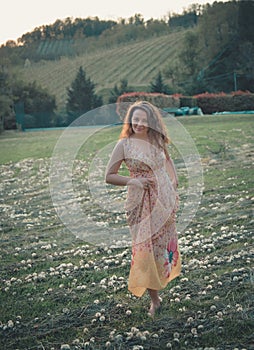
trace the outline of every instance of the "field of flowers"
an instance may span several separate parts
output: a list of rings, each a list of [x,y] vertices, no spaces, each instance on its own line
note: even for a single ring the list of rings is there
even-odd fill
[[[226,115],[222,116],[184,117],[179,119],[191,135],[201,156],[204,176],[203,196],[195,217],[180,236],[180,245],[183,267],[181,276],[172,282],[161,294],[163,301],[161,312],[152,320],[147,314],[149,300],[147,295],[138,300],[127,291],[127,284],[130,261],[130,247],[96,246],[75,237],[63,224],[57,215],[50,196],[49,181],[50,155],[61,131],[50,131],[26,133],[6,132],[0,136],[1,239],[0,300],[0,349],[11,350],[20,349],[57,350],[106,349],[137,350],[145,349],[254,350],[254,277],[253,260],[254,256],[253,233],[253,116]],[[85,215],[89,215],[102,232],[106,227],[119,228],[125,225],[124,212],[114,215],[104,212],[90,198],[86,180],[90,159],[96,151],[91,144],[91,149],[86,151],[86,155],[75,160],[73,172],[76,185],[82,195],[80,200]],[[185,199],[185,172],[176,158],[180,179],[180,199]],[[115,188],[113,195],[120,200],[124,194],[122,188]],[[111,134],[111,142],[116,138],[116,134]]]

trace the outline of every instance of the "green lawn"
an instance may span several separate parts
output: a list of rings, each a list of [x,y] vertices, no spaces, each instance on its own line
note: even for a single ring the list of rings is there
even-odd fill
[[[118,349],[124,350],[137,349],[234,350],[253,349],[254,306],[253,287],[254,280],[253,261],[254,254],[253,231],[253,117],[248,115],[182,117],[178,119],[191,136],[200,154],[203,173],[203,194],[195,216],[179,237],[183,268],[182,274],[162,291],[163,305],[161,312],[152,320],[147,316],[148,296],[138,299],[128,294],[127,283],[130,260],[130,247],[109,247],[102,244],[106,235],[126,227],[124,212],[111,212],[95,201],[88,180],[91,162],[102,149],[117,139],[120,127],[101,130],[91,135],[84,130],[84,141],[73,164],[72,182],[85,218],[89,219],[83,229],[85,233],[100,234],[101,244],[95,246],[73,235],[59,218],[52,203],[52,198],[49,189],[49,174],[51,157],[63,130],[24,132],[7,131],[0,135],[1,205],[0,334],[0,348],[8,350],[19,349],[59,350],[63,344],[69,344],[62,349]],[[186,202],[187,177],[183,160],[177,148],[173,145],[170,150],[177,165],[180,179],[179,193],[182,208]],[[125,194],[122,188],[108,189],[112,200],[122,202]],[[70,139],[66,146],[71,148],[76,140]]]

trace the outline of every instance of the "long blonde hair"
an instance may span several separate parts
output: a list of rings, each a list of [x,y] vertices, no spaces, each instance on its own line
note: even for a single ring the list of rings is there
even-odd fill
[[[139,109],[143,110],[147,114],[148,130],[148,135],[150,142],[155,144],[158,148],[161,148],[168,154],[166,145],[171,142],[168,136],[166,127],[163,121],[162,116],[158,108],[153,105],[147,101],[138,101],[130,106],[125,117],[123,126],[119,139],[130,137],[134,132],[132,126],[132,117],[135,110]]]

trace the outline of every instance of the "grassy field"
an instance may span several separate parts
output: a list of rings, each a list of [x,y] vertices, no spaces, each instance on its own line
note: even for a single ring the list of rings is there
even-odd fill
[[[253,259],[254,255],[253,234],[253,115],[226,115],[222,116],[182,117],[178,119],[190,133],[201,156],[204,178],[204,187],[202,199],[195,217],[180,237],[180,247],[182,255],[182,274],[162,291],[163,305],[161,312],[152,320],[147,315],[149,300],[147,295],[138,300],[127,292],[127,283],[130,260],[130,247],[122,248],[95,246],[75,237],[63,224],[56,214],[49,191],[49,179],[50,157],[63,130],[27,132],[22,133],[7,131],[0,135],[1,216],[0,331],[0,349],[10,350],[19,349],[61,350],[92,349],[117,349],[122,350],[139,349],[254,350],[254,344],[254,282]],[[107,227],[122,228],[125,224],[124,213],[113,215],[102,210],[89,196],[87,185],[87,175],[91,158],[106,144],[117,139],[118,130],[106,131],[94,136],[79,153],[73,167],[73,181],[84,211],[102,231]],[[180,186],[180,199],[184,201],[186,189],[186,171],[179,166]],[[123,194],[122,189],[116,188],[112,193],[120,198]],[[173,151],[176,164],[180,164],[177,152]]]

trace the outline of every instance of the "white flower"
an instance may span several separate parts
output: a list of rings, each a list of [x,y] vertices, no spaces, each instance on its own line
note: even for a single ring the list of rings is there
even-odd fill
[[[192,327],[191,332],[195,337],[197,334],[197,329],[196,328],[193,328]]]
[[[181,282],[187,282],[188,280],[189,279],[185,277],[181,279]]]
[[[197,329],[198,327],[198,331],[202,331],[204,328],[204,326],[202,325],[198,325]]]
[[[187,323],[192,323],[194,321],[193,317],[190,317],[187,319]]]
[[[131,332],[126,332],[126,336],[127,334],[126,340],[130,340],[133,338],[134,334]]]
[[[215,311],[216,310],[216,306],[214,305],[213,304],[210,308],[211,311]]]
[[[77,286],[76,289],[79,290],[84,290],[88,287],[85,285],[79,285],[81,286]]]
[[[135,333],[139,332],[139,329],[135,327],[132,327],[131,330],[131,332]]]
[[[218,318],[222,319],[223,315],[223,313],[221,312],[217,312],[217,314]]]
[[[11,320],[10,319],[7,323],[8,328],[13,328],[14,326],[14,322]]]
[[[103,315],[101,316],[100,316],[99,320],[102,322],[106,321],[105,320],[105,316]]]
[[[124,337],[120,334],[119,334],[115,336],[115,341],[118,342],[122,342],[123,338]]]
[[[71,349],[69,345],[68,344],[64,344],[62,345],[61,346],[61,350],[70,350]]]
[[[131,310],[127,310],[126,313],[126,315],[131,315],[132,313],[132,311]]]

